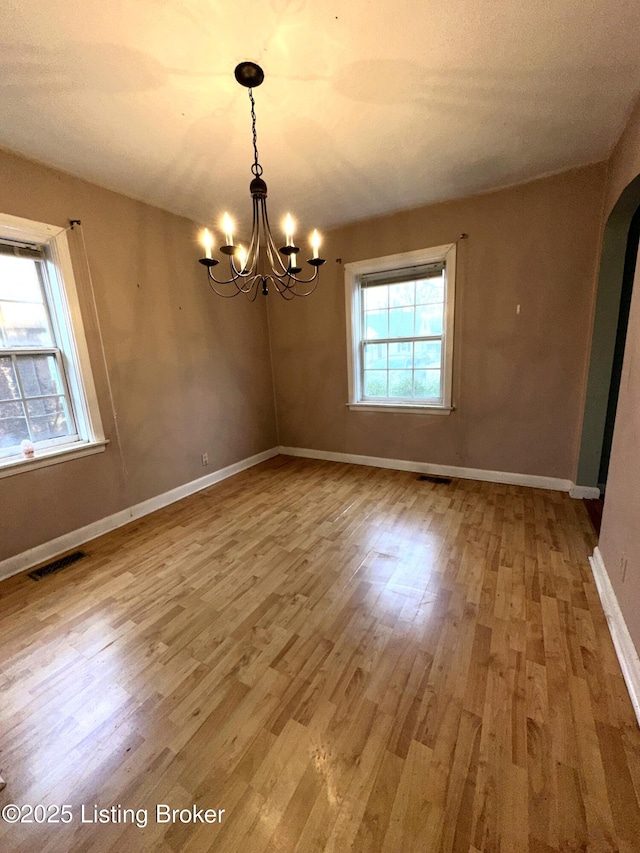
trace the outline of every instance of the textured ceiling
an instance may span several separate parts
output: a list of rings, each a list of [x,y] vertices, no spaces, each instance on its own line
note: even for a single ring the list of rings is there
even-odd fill
[[[266,82],[255,91],[260,157],[267,183],[272,221],[290,209],[303,228],[329,226],[395,210],[499,187],[604,158],[609,152],[640,89],[640,3],[636,0],[545,0],[525,4],[510,0],[349,0],[252,0],[109,0],[3,0],[0,31],[0,146],[118,191],[215,226],[224,209],[241,216],[248,214],[252,155],[248,94],[233,79],[234,65],[247,58],[262,64]]]

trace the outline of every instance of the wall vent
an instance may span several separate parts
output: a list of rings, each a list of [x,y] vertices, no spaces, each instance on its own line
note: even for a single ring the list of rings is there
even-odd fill
[[[441,477],[423,474],[418,477],[418,480],[425,481],[437,484],[451,484],[451,478]]]
[[[29,573],[29,577],[37,581],[69,565],[78,561],[86,556],[86,551],[78,550],[55,560]]]

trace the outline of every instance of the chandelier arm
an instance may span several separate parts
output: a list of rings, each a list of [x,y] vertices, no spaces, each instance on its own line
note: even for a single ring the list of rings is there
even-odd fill
[[[288,264],[285,266],[281,258],[280,253],[275,244],[271,232],[266,204],[266,199],[261,199],[261,210],[263,217],[265,236],[265,241],[267,248],[268,255],[274,274],[281,280],[286,279],[301,284],[310,284],[318,279],[319,271],[319,266],[315,265],[313,274],[310,278],[306,279],[299,278],[297,274],[291,272]],[[283,281],[287,288],[292,286]],[[277,273],[277,267],[281,269],[281,273]],[[297,266],[297,256],[295,265]],[[313,291],[309,290],[309,295]],[[289,259],[293,256],[288,256]]]
[[[215,281],[216,284],[236,284],[236,283],[240,277],[239,274],[234,275],[234,271],[233,262],[230,260],[229,265],[231,272],[231,278],[225,279],[220,279],[215,277],[211,271],[211,267],[207,267],[207,273],[209,277],[210,281]],[[235,296],[235,292],[233,295]]]
[[[294,283],[301,284],[309,284],[317,280],[319,273],[319,268],[315,266],[313,275],[308,279],[303,279],[298,277],[298,274],[290,273],[289,277]]]
[[[245,291],[246,296],[250,302],[254,302],[256,300],[258,293],[257,282],[254,281],[249,291]]]
[[[209,279],[217,284],[224,285],[234,284],[237,280],[238,276],[233,276],[227,280],[220,280],[215,277],[211,272],[211,268],[207,269]]]
[[[310,284],[317,281],[319,274],[319,267],[314,265],[314,271],[311,278],[305,279],[299,278],[298,274],[288,273],[283,276],[278,276],[283,286],[289,289],[295,289],[295,284]]]
[[[289,270],[289,258],[285,267],[281,257],[280,253],[275,244],[272,235],[268,215],[266,203],[266,198],[261,199],[261,208],[266,247],[271,266],[275,275],[282,275],[286,276],[290,275]],[[279,267],[281,273],[276,272]]]
[[[233,277],[233,281],[237,283],[238,280],[245,280],[251,277],[252,273],[251,269],[247,269],[247,265],[245,262],[244,270],[246,271],[243,272],[235,266],[234,256],[230,256],[230,267],[231,273]],[[236,285],[244,289],[241,285]]]
[[[239,292],[247,294],[255,287],[257,282],[262,277],[257,274],[251,275],[250,273],[243,276],[238,276],[234,283]]]
[[[260,198],[260,231],[261,243],[263,243],[267,260],[273,272],[277,271],[277,264],[278,260],[275,254],[275,248],[269,226],[268,219],[266,215],[266,198]]]
[[[289,301],[295,298],[294,294],[290,292],[289,288],[285,287],[281,287],[276,286],[276,290],[279,295],[285,300]]]
[[[316,288],[318,283],[317,276],[308,282],[301,282],[304,284],[314,283],[310,288],[303,290],[296,287],[296,285],[301,283],[296,279],[291,284],[280,281],[282,288],[276,288],[280,294],[284,296],[284,292],[286,291],[288,295],[284,298],[304,297],[312,294]]]
[[[291,276],[284,277],[276,276],[278,280],[276,287],[281,296],[288,299],[292,298],[298,294]]]
[[[318,284],[318,280],[317,275],[313,281],[313,285],[308,290],[297,292],[299,291],[295,291],[297,296],[305,297],[312,294],[315,290]]]
[[[227,293],[216,288],[214,283],[220,283],[210,277],[208,284],[212,291],[217,295],[223,298],[232,298],[238,295],[241,291],[236,288],[236,290],[231,292]]]
[[[237,280],[222,283],[210,277],[209,285],[212,291],[223,298],[233,298],[241,293],[245,295],[253,302],[257,295],[258,289],[258,285],[262,280],[262,276],[258,275],[254,275],[244,286],[238,284]],[[226,292],[218,289],[214,284],[221,284],[229,286],[233,284],[236,288],[231,292]]]
[[[277,276],[269,276],[278,294],[284,299],[289,301],[295,298],[295,293],[290,286],[285,283],[282,279]]]
[[[210,268],[208,268],[208,273],[209,283],[212,290],[219,295],[228,298],[238,295],[240,293],[249,294],[251,290],[255,285],[260,276],[256,274],[251,277],[250,274],[243,276],[236,272],[231,259],[230,266],[232,278],[225,280],[219,280],[212,275]],[[235,285],[236,291],[229,294],[220,291],[211,285],[212,281],[216,284],[225,286],[230,285]],[[248,279],[247,284],[238,284],[244,280]]]
[[[229,256],[230,269],[234,282],[238,279],[251,279],[257,272],[257,267],[256,260],[253,256],[255,255],[256,210],[256,203],[254,198],[253,209],[253,220],[251,240],[247,251],[244,266],[238,269],[235,264],[235,253]],[[246,288],[242,287],[242,292],[249,292]]]

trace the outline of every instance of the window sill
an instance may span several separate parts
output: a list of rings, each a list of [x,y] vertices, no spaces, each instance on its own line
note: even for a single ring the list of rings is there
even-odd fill
[[[379,412],[409,414],[448,415],[455,409],[449,406],[439,406],[400,404],[372,403],[371,402],[347,403],[347,405],[352,411]]]
[[[51,448],[40,452],[30,459],[22,458],[10,458],[5,461],[0,460],[0,478],[6,477],[32,470],[103,452],[108,444],[108,439],[90,442],[78,442],[71,446],[59,448]]]

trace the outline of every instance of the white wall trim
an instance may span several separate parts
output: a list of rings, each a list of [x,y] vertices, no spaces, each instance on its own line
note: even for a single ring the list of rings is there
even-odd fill
[[[429,463],[341,453],[311,449],[279,446],[279,453],[286,455],[363,465],[398,470],[411,471],[439,476],[454,477],[560,491],[570,492],[576,486],[572,481],[552,477],[451,466]]]
[[[57,556],[90,540],[155,511],[280,454],[301,457],[354,464],[442,476],[453,477],[568,492],[573,498],[592,497],[581,493],[589,487],[578,487],[570,480],[534,475],[441,465],[430,463],[402,460],[293,447],[279,446],[255,455],[104,518],[0,562],[0,581]]]
[[[359,402],[357,403],[348,403],[347,406],[352,411],[382,413],[442,415],[448,415],[454,411],[454,407],[448,407],[428,405],[392,405],[387,403]]]
[[[0,459],[0,478],[17,474],[91,455],[105,451],[109,441],[104,440],[99,442],[80,442],[70,445],[54,446],[38,452],[33,458],[27,459],[23,457],[17,459],[12,457],[8,463]]]
[[[190,482],[75,530],[0,562],[0,580],[3,580],[79,546],[95,538],[164,507],[278,455],[278,448],[272,448]]]
[[[593,556],[589,558],[596,585],[617,655],[639,726],[640,726],[640,661],[636,648],[630,635],[607,571],[599,548],[596,547]]]
[[[444,307],[445,311],[442,341],[444,351],[442,357],[443,382],[441,402],[432,401],[431,410],[442,409],[448,414],[451,410],[453,378],[454,314],[456,270],[456,242],[439,246],[347,263],[344,268],[346,328],[349,403],[350,407],[369,405],[368,411],[384,411],[385,406],[391,409],[392,403],[381,404],[374,400],[364,400],[363,378],[361,361],[362,321],[362,297],[361,280],[364,275],[398,270],[409,267],[436,262],[444,262],[445,298]],[[403,413],[417,410],[409,406],[397,406]]]
[[[64,354],[63,383],[73,405],[76,429],[85,444],[94,445],[104,443],[105,438],[91,364],[72,261],[69,248],[66,228],[0,213],[0,230],[10,239],[43,245],[47,274],[43,279],[53,334],[56,344]],[[60,445],[73,449],[73,440],[71,444]]]
[[[593,487],[574,485],[570,490],[570,497],[578,499],[598,499],[600,496],[600,489],[597,487]]]

